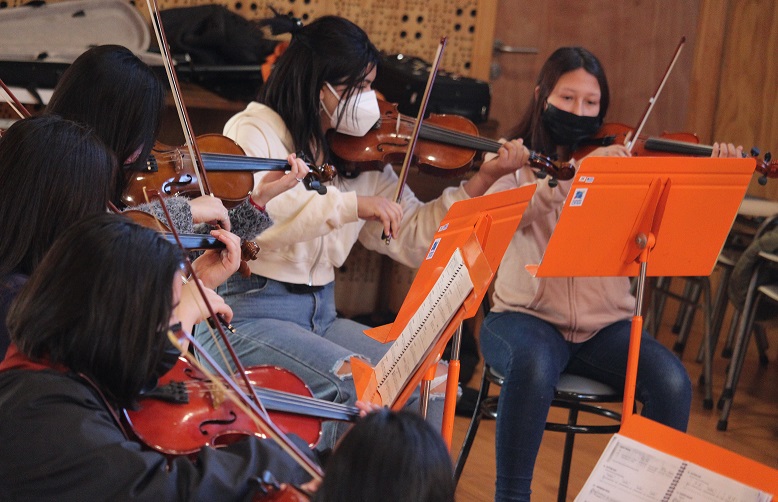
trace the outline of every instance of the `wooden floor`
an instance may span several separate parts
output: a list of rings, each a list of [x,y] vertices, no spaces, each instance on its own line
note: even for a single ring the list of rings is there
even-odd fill
[[[715,407],[725,380],[728,360],[721,357],[721,351],[729,322],[727,318],[714,359],[713,376],[714,410],[704,410],[702,404],[703,396],[702,387],[695,387],[695,391],[688,433],[774,468],[778,468],[778,348],[778,322],[767,324],[770,347],[768,351],[770,361],[767,367],[759,367],[756,348],[752,340],[729,418],[728,431],[722,432],[715,429],[720,414]],[[495,434],[494,421],[484,420],[480,427],[456,493],[458,502],[493,501],[495,474],[494,446]],[[561,433],[545,432],[535,470],[532,488],[533,500],[542,502],[556,500],[564,437]],[[611,436],[605,435],[578,435],[576,439],[567,500],[573,500],[596,463]],[[702,334],[702,320],[697,319],[682,359],[695,385],[702,370],[701,365],[694,361]],[[670,328],[676,317],[669,304],[658,339],[670,348],[676,339]],[[452,451],[456,456],[469,421],[466,417],[456,417]],[[563,422],[567,419],[564,411],[552,410],[550,417]],[[480,376],[480,366],[469,386],[478,388]]]

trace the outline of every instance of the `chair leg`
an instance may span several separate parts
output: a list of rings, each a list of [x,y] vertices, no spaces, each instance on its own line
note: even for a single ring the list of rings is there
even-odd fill
[[[718,408],[722,411],[717,426],[717,430],[724,431],[728,428],[728,416],[731,409],[735,391],[740,375],[747,350],[750,337],[753,326],[753,321],[758,305],[759,299],[759,295],[755,293],[755,298],[751,300],[752,291],[749,291],[744,309],[748,308],[747,312],[742,312],[735,344],[725,385],[718,403]]]
[[[490,386],[490,382],[486,376],[488,368],[485,364],[484,366],[481,383],[476,403],[471,421],[467,431],[455,465],[454,478],[455,485],[459,481],[467,459],[472,446],[483,415],[481,407],[483,402],[487,397]]]
[[[737,310],[733,311],[733,315],[725,344],[722,350],[721,356],[724,358],[731,358],[732,355],[734,342],[740,320],[741,312]]]
[[[575,436],[575,432],[567,432],[565,436],[565,441],[558,493],[557,502],[565,502],[567,494],[573,451]],[[568,425],[573,426],[577,425],[578,409],[574,406],[570,408],[568,415]]]
[[[767,339],[765,327],[760,324],[756,323],[754,325],[754,332],[755,340],[759,355],[759,363],[761,367],[767,366],[769,361],[767,355],[767,351],[769,348],[769,344]]]
[[[706,277],[701,278],[701,287],[703,295],[704,307],[704,320],[703,349],[703,372],[702,377],[704,389],[703,409],[713,409],[712,386],[712,354],[715,346],[712,337],[712,309],[710,280]]]
[[[683,308],[679,310],[679,317],[680,321],[677,331],[674,326],[674,332],[679,335],[673,349],[681,359],[682,358],[688,338],[697,310],[702,288],[697,278],[689,278],[687,281],[687,287],[683,299]]]
[[[649,313],[650,327],[649,331],[654,338],[656,338],[659,332],[661,325],[661,320],[667,296],[662,292],[657,291],[660,289],[669,289],[671,281],[671,277],[658,277],[655,281],[655,287],[652,294],[650,314]]]
[[[715,352],[726,312],[728,304],[727,292],[726,290],[728,282],[732,272],[732,267],[722,267],[720,280],[713,303],[710,340],[711,344],[711,351]],[[699,363],[703,361],[703,352],[704,348],[701,343],[696,360]]]

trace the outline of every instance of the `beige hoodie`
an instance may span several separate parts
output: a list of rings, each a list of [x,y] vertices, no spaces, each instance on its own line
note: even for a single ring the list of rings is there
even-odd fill
[[[534,315],[556,326],[566,339],[578,343],[589,339],[600,329],[614,322],[630,318],[634,314],[635,300],[630,291],[629,279],[625,277],[534,278],[525,270],[525,264],[539,264],[555,226],[573,180],[563,181],[555,188],[548,187],[548,179],[538,180],[530,170],[525,168],[499,179],[488,192],[500,191],[536,183],[537,188],[509,245],[498,271],[493,298],[493,311],[498,312],[516,311]]]
[[[383,228],[380,222],[359,220],[357,216],[357,195],[368,196],[379,195],[392,199],[399,179],[390,165],[383,170],[365,172],[353,179],[337,177],[328,185],[328,193],[324,195],[305,190],[302,184],[273,198],[265,208],[275,224],[255,239],[261,249],[258,259],[248,262],[252,272],[275,280],[298,284],[324,285],[334,280],[334,268],[342,265],[354,244],[359,240],[366,248],[388,255],[395,260],[411,267],[418,267],[425,255],[440,221],[454,202],[469,198],[462,186],[448,188],[435,200],[422,204],[407,186],[402,195],[403,218],[397,238],[391,240],[389,246],[381,239]],[[224,127],[224,134],[242,146],[248,156],[279,159],[285,159],[295,149],[289,132],[280,116],[267,106],[252,101],[245,109],[231,118]],[[255,173],[256,183],[262,178],[263,173]]]

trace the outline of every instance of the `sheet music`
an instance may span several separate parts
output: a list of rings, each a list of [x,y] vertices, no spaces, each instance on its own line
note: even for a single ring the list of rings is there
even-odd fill
[[[708,502],[768,502],[773,499],[771,495],[717,473],[645,445],[628,437],[614,434],[580,493],[576,498],[575,502],[620,502],[625,500],[645,502],[681,502],[690,500]]]
[[[446,327],[456,312],[473,289],[473,282],[458,248],[452,255],[447,265],[421,305],[388,351],[375,367],[375,372],[378,383],[377,389],[384,403],[393,403],[441,333]]]

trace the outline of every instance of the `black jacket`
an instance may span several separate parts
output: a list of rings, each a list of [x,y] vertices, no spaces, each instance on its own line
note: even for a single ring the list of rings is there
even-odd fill
[[[274,444],[251,437],[220,449],[203,448],[196,461],[181,457],[169,460],[163,455],[127,438],[109,410],[93,388],[78,376],[49,370],[11,369],[0,373],[0,500],[55,500],[59,501],[110,500],[150,500],[156,502],[178,500],[200,500],[221,501],[250,499],[254,492],[253,480],[266,470],[271,471],[279,482],[304,482],[308,475]]]

